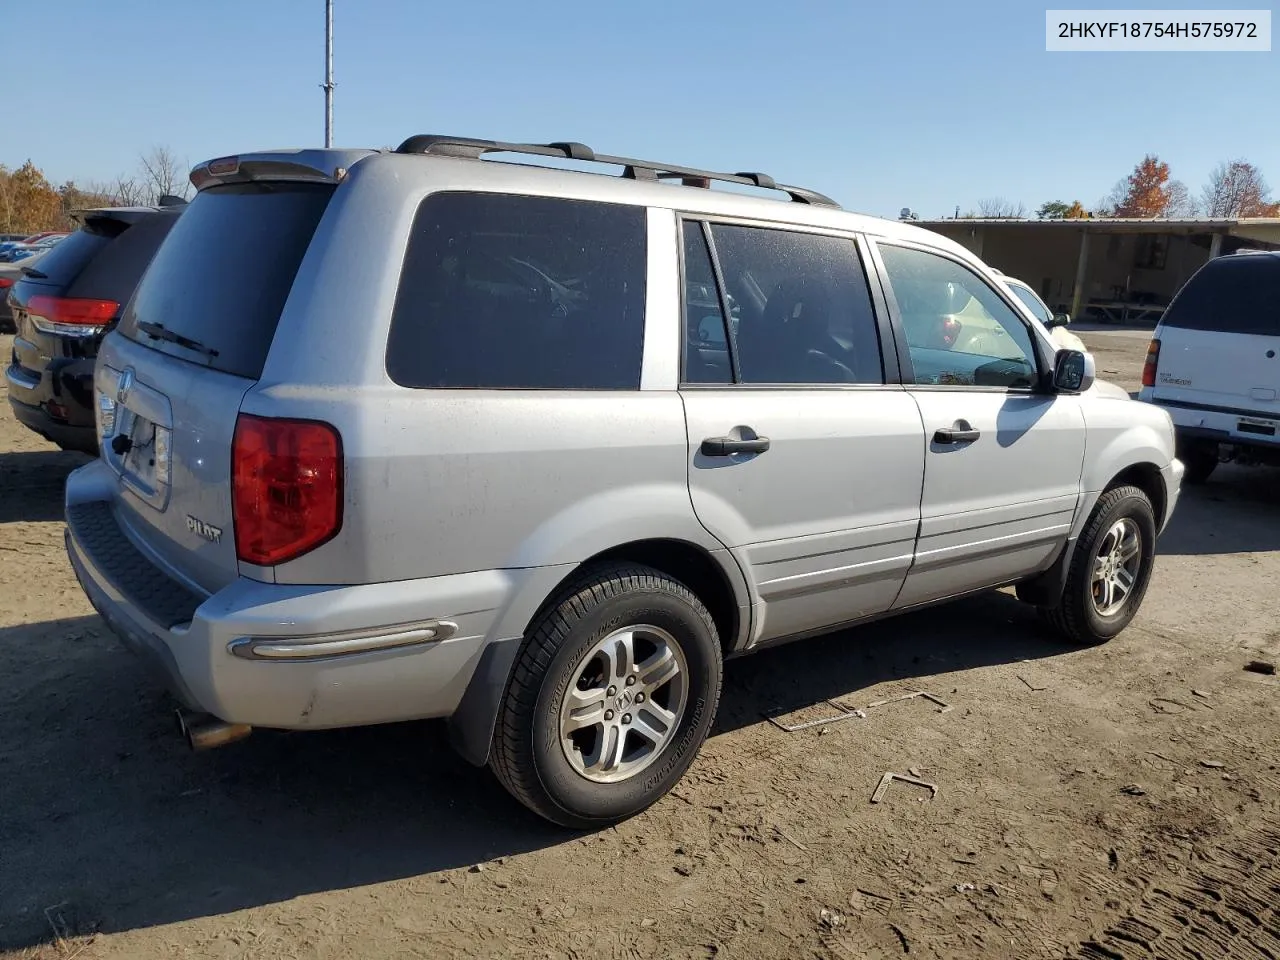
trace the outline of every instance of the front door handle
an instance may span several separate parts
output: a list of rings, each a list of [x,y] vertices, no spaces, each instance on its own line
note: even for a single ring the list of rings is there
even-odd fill
[[[933,436],[933,442],[940,444],[952,445],[977,441],[981,435],[980,431],[971,427],[967,421],[959,420],[949,428],[938,428]]]
[[[706,438],[701,442],[700,449],[702,455],[710,457],[725,457],[740,453],[758,454],[768,451],[770,447],[770,440],[766,437],[757,437],[749,439],[743,439],[727,437],[718,437]]]

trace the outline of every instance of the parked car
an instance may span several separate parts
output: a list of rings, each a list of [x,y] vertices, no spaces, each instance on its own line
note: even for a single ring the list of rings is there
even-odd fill
[[[0,262],[17,262],[52,248],[64,239],[69,234],[61,233],[52,233],[50,234],[42,235],[37,239],[14,244],[0,255]]]
[[[5,372],[10,405],[18,421],[64,449],[98,455],[92,372],[103,335],[115,324],[147,265],[183,207],[176,206],[111,208],[80,212],[82,228],[43,254],[14,266],[25,269],[7,291],[8,307],[16,332],[10,362]]]
[[[18,246],[32,244],[54,233],[53,231],[47,231],[34,234],[10,238],[0,243],[0,262],[8,262],[7,257],[8,253]]]
[[[1280,466],[1280,307],[1280,252],[1247,251],[1211,259],[1186,282],[1165,311],[1154,332],[1143,373],[1141,398],[1166,410],[1175,422],[1181,458],[1185,461],[1188,483],[1205,482],[1222,460]]]
[[[18,263],[0,263],[0,333],[15,333],[16,329],[14,325],[13,314],[8,302],[8,295],[13,285],[22,278],[25,269],[36,267],[47,251],[42,251],[34,256]]]
[[[104,338],[95,377],[103,458],[72,473],[66,486],[67,551],[85,593],[120,637],[167,675],[193,747],[227,743],[259,727],[302,730],[447,716],[457,749],[546,819],[577,827],[615,822],[654,803],[684,774],[716,716],[724,658],[1009,583],[1068,639],[1089,644],[1116,636],[1138,611],[1182,478],[1169,416],[1150,405],[1091,397],[1092,358],[1056,347],[995,275],[958,244],[915,226],[846,213],[822,195],[759,175],[728,175],[595,154],[581,144],[521,145],[417,135],[393,151],[307,150],[217,158],[192,171],[198,192],[161,247],[117,328]],[[979,355],[907,344],[903,326],[937,320],[960,290],[1006,332],[998,353]],[[492,151],[622,165],[623,178],[479,160]],[[660,181],[670,177],[777,188],[791,203]]]
[[[1067,329],[1071,319],[1069,314],[1063,313],[1055,314],[1032,288],[1029,284],[1016,278],[993,271],[1000,275],[1005,284],[1050,334],[1051,338],[1060,349],[1068,349],[1088,352],[1082,341]]]

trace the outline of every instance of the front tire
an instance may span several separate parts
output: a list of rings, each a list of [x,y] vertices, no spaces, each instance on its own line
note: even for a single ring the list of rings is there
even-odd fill
[[[716,627],[706,607],[685,585],[657,570],[636,564],[612,564],[591,569],[564,590],[531,626],[518,657],[497,719],[490,766],[508,791],[530,809],[554,823],[571,828],[593,828],[619,822],[647,808],[668,792],[686,771],[711,728],[721,690],[722,658]]]
[[[1040,609],[1047,621],[1066,639],[1083,644],[1095,644],[1109,640],[1121,632],[1136,615],[1146,591],[1154,564],[1157,528],[1150,499],[1140,488],[1126,485],[1107,490],[1099,499],[1075,547],[1062,597],[1056,607]]]

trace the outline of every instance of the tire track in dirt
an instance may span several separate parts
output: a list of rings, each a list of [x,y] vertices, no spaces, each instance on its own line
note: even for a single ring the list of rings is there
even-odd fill
[[[1197,850],[1199,862],[1183,882],[1151,885],[1126,915],[1113,923],[1095,938],[1078,945],[1075,960],[1133,960],[1152,957],[1187,958],[1207,960],[1280,960],[1280,819],[1270,816],[1259,826],[1206,849]]]

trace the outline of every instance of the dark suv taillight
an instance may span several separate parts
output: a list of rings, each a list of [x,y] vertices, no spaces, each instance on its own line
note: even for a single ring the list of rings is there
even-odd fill
[[[1160,339],[1152,339],[1149,344],[1142,375],[1142,387],[1154,387],[1156,383],[1156,378],[1160,348]]]
[[[332,538],[342,528],[343,466],[341,438],[333,426],[319,421],[265,418],[240,413],[236,422],[232,450],[232,507],[237,555],[240,561],[267,567],[292,560]]]

